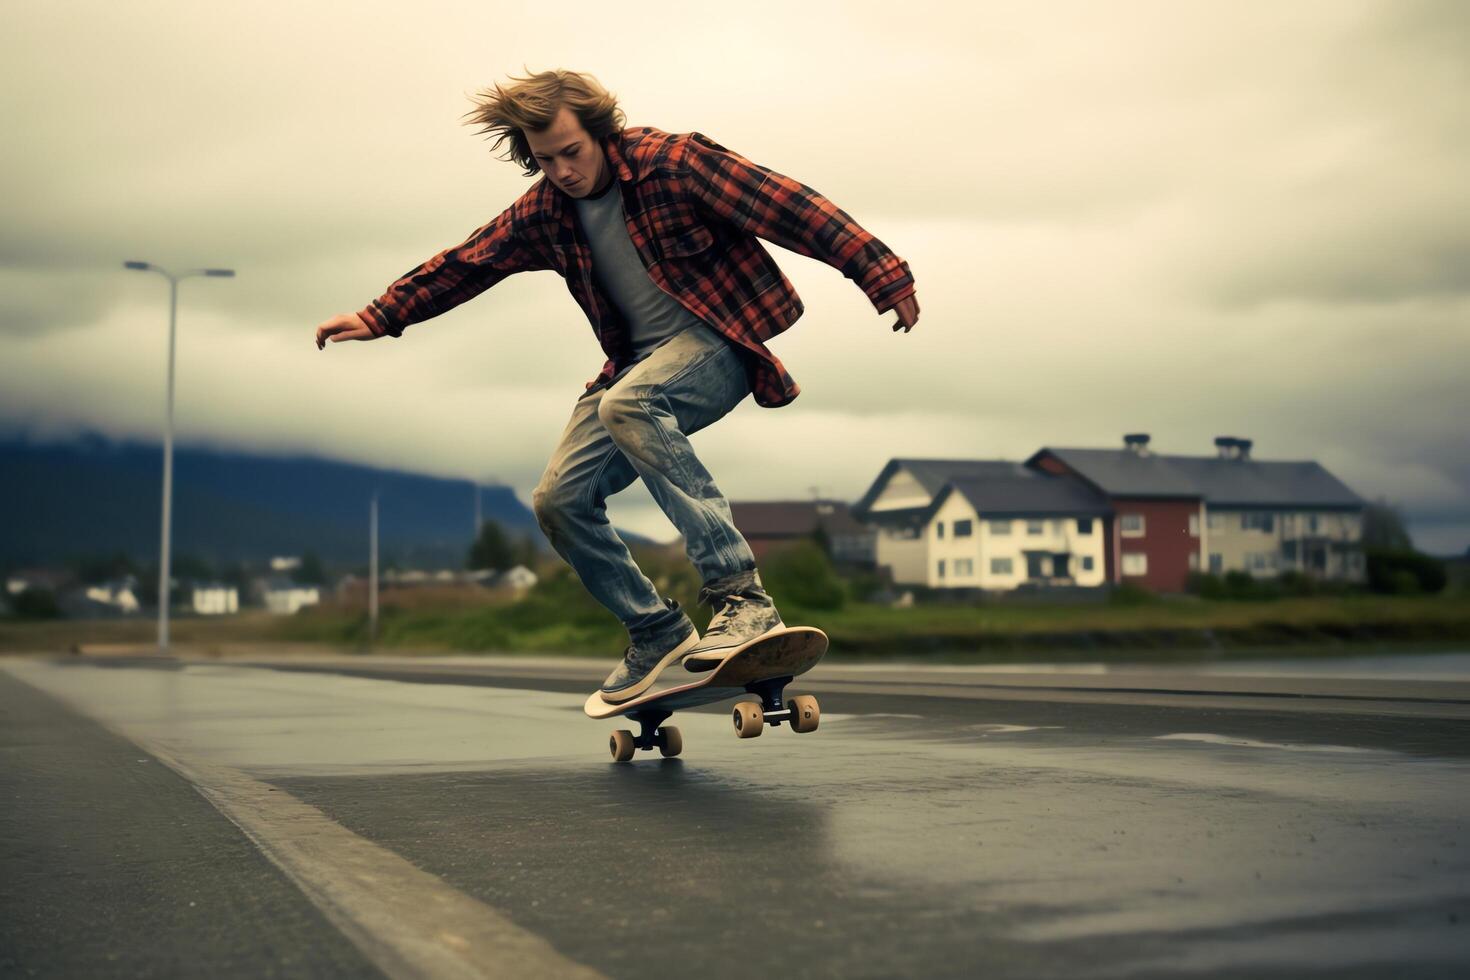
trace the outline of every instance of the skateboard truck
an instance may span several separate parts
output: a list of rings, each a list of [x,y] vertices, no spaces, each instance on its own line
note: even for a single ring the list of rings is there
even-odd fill
[[[640,733],[636,736],[624,729],[613,733],[608,744],[615,761],[626,761],[632,758],[637,750],[651,750],[657,747],[664,757],[676,757],[682,750],[682,737],[678,728],[671,726],[660,727],[664,721],[670,717],[672,712],[658,708],[628,712],[626,716],[640,725]]]
[[[752,682],[745,685],[746,691],[759,697],[761,702],[741,701],[734,706],[731,720],[739,738],[751,738],[760,736],[766,724],[777,727],[784,721],[789,722],[793,731],[803,733],[814,731],[818,726],[821,712],[816,698],[809,695],[796,695],[783,703],[784,688],[794,678],[789,675]]]

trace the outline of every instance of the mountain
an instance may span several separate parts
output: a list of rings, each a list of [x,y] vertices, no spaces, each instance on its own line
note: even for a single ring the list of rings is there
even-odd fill
[[[470,482],[311,457],[253,454],[174,444],[172,553],[197,555],[216,565],[241,561],[261,563],[273,556],[314,552],[327,564],[367,567],[369,546],[369,508],[373,489],[379,490],[379,567],[460,568],[474,537],[474,493]],[[157,562],[162,502],[162,446],[87,433],[69,441],[42,443],[19,437],[0,438],[0,566],[54,565],[74,557],[127,553],[140,563]],[[481,488],[481,517],[499,522],[514,539],[527,534],[542,553],[551,552],[531,510],[505,485]],[[651,543],[648,539],[619,530],[628,543]]]

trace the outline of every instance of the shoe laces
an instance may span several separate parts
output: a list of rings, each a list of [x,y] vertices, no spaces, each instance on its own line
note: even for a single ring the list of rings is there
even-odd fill
[[[746,602],[746,597],[737,595],[722,596],[722,606],[718,609],[705,632],[706,636],[715,633],[725,633],[732,623],[739,608],[738,604]]]

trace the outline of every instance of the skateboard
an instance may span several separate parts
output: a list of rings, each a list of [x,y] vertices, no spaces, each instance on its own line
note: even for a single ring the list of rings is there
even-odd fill
[[[751,694],[759,700],[742,700],[734,706],[732,721],[739,738],[752,738],[761,735],[766,725],[778,726],[785,720],[799,734],[817,729],[821,712],[816,698],[801,694],[782,701],[784,689],[796,676],[807,671],[821,659],[828,647],[827,635],[815,627],[786,627],[732,650],[713,670],[691,675],[678,665],[668,668],[695,679],[669,687],[653,689],[619,704],[607,703],[596,690],[588,697],[583,710],[589,717],[600,719],[624,715],[641,726],[638,736],[627,730],[614,731],[608,744],[615,762],[631,761],[637,751],[658,748],[665,758],[679,755],[684,744],[678,728],[662,724],[675,711]]]

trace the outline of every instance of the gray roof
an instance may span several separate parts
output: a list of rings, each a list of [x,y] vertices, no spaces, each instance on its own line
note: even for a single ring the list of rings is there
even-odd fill
[[[1361,507],[1365,502],[1318,463],[1307,461],[1269,461],[1150,453],[1142,457],[1130,449],[1097,449],[1045,448],[1032,457],[1032,461],[1048,452],[1111,497],[1170,497],[1203,498],[1208,505],[1219,507]]]
[[[850,509],[858,519],[868,519],[867,510],[880,494],[888,482],[899,469],[907,469],[932,498],[954,478],[976,478],[1007,477],[1028,472],[1022,463],[997,460],[910,458],[893,458],[885,466],[866,492]]]
[[[1025,474],[982,479],[955,479],[936,497],[928,511],[931,515],[951,492],[961,493],[981,515],[1047,516],[1052,515],[1104,516],[1112,511],[1105,499],[1078,481],[1029,470]]]
[[[1224,459],[1216,457],[1168,457],[1174,466],[1185,472],[1202,491],[1209,505],[1221,507],[1240,506],[1277,506],[1360,507],[1365,503],[1362,499],[1318,463],[1309,461],[1259,461],[1251,459]]]
[[[1044,453],[1050,453],[1104,493],[1117,497],[1137,496],[1198,498],[1203,495],[1189,475],[1172,465],[1171,458],[1152,453],[1142,456],[1128,449],[1060,449],[1047,447],[1039,450],[1032,460]]]
[[[734,523],[745,537],[787,536],[800,536],[812,533],[821,522],[829,533],[860,533],[868,530],[850,515],[848,503],[825,499],[819,502],[825,507],[830,506],[831,513],[823,514],[819,512],[817,501],[730,501]]]

